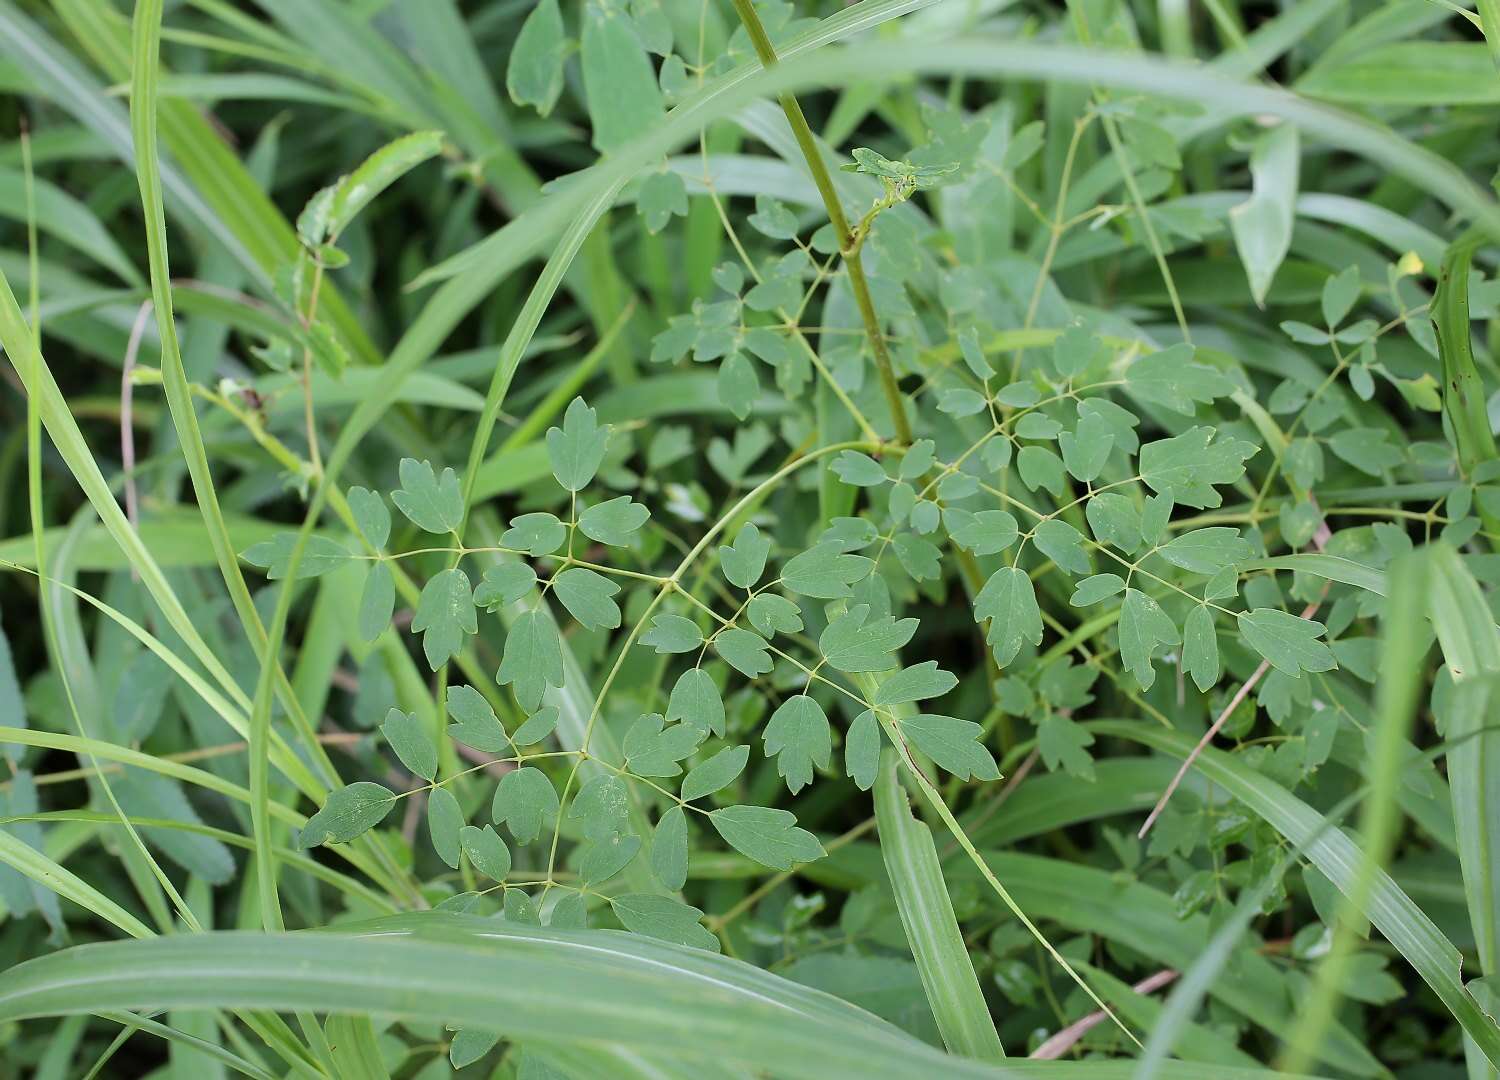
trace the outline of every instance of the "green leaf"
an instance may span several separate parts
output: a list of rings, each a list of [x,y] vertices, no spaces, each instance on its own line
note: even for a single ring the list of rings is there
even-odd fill
[[[1206,692],[1218,681],[1221,671],[1221,664],[1213,616],[1208,607],[1200,605],[1190,611],[1184,623],[1182,661],[1184,670],[1189,674],[1200,691]]]
[[[596,411],[575,397],[566,409],[562,427],[551,427],[546,434],[546,446],[553,475],[567,491],[576,492],[585,488],[594,477],[604,458],[609,435],[608,430],[599,426]]]
[[[641,644],[654,647],[658,654],[683,653],[698,648],[704,641],[698,625],[685,617],[668,614],[658,614],[653,617],[651,626],[639,636]]]
[[[1029,445],[1021,448],[1016,459],[1017,468],[1024,484],[1032,492],[1044,488],[1055,497],[1061,499],[1066,488],[1065,468],[1062,459],[1050,449],[1035,445]]]
[[[474,590],[474,601],[477,606],[493,612],[504,606],[518,601],[529,593],[537,584],[537,575],[528,563],[516,561],[487,567],[480,583]]]
[[[681,945],[719,952],[719,939],[699,923],[703,914],[701,910],[667,896],[637,893],[618,896],[610,899],[611,908],[624,926],[635,933]]]
[[[674,216],[686,216],[689,208],[686,186],[680,174],[669,169],[649,174],[642,182],[636,198],[637,209],[644,220],[648,233],[659,234],[669,223]]]
[[[889,479],[882,465],[867,455],[856,451],[846,450],[841,452],[830,466],[832,470],[844,483],[860,487],[872,487],[885,484]]]
[[[1281,123],[1258,136],[1252,149],[1250,164],[1252,191],[1250,198],[1229,211],[1231,230],[1256,304],[1264,307],[1273,278],[1290,248],[1299,180],[1300,141],[1297,127],[1289,123]]]
[[[1133,554],[1139,549],[1142,538],[1142,518],[1133,500],[1112,491],[1094,495],[1085,505],[1085,515],[1091,530],[1098,541],[1112,545],[1127,554]]]
[[[822,846],[813,834],[796,826],[796,815],[784,810],[752,805],[737,805],[710,811],[710,820],[723,839],[741,854],[775,870],[788,871],[798,864],[813,861],[826,855]]]
[[[1332,651],[1318,639],[1324,635],[1325,627],[1321,624],[1274,608],[1257,608],[1238,615],[1237,620],[1242,637],[1251,647],[1279,671],[1293,678],[1299,677],[1304,671],[1317,672],[1330,670],[1337,666]]]
[[[1125,594],[1118,626],[1121,662],[1134,677],[1142,690],[1148,690],[1156,678],[1152,658],[1157,648],[1178,643],[1181,639],[1175,625],[1155,600],[1136,589],[1128,588]]]
[[[948,508],[943,513],[944,523],[954,542],[978,556],[995,555],[1013,545],[1019,534],[1019,527],[1013,515],[1003,510],[985,510],[972,513],[958,508]]]
[[[383,561],[372,564],[365,578],[359,609],[357,630],[362,641],[371,642],[378,638],[390,624],[394,610],[395,588],[393,576],[388,565]]]
[[[680,796],[684,801],[692,801],[721,790],[738,778],[747,764],[750,750],[749,745],[739,745],[721,750],[691,769],[682,782]]]
[[[798,230],[796,217],[784,204],[772,196],[758,193],[755,197],[755,212],[749,215],[747,220],[751,227],[771,239],[778,240],[792,240],[796,238]]]
[[[649,59],[621,9],[591,0],[584,8],[581,59],[584,86],[593,133],[593,144],[602,153],[620,150],[658,126],[664,114],[664,105],[657,79]]]
[[[1075,431],[1062,431],[1058,437],[1064,463],[1067,470],[1074,478],[1084,482],[1092,481],[1100,475],[1116,442],[1115,433],[1109,422],[1097,413],[1081,413]]]
[[[648,508],[626,496],[618,497],[589,507],[579,516],[578,527],[591,539],[610,546],[626,546],[631,542],[634,535],[651,516]]]
[[[748,417],[760,392],[760,385],[754,367],[742,352],[734,351],[723,358],[720,365],[717,383],[718,400],[741,421]]]
[[[1195,414],[1197,404],[1211,402],[1216,398],[1230,395],[1235,388],[1233,383],[1216,369],[1194,361],[1195,350],[1191,345],[1179,344],[1139,358],[1126,369],[1126,386],[1132,395],[1188,416]]]
[[[721,546],[718,550],[721,569],[728,583],[744,589],[752,589],[763,573],[771,545],[770,537],[765,537],[753,523],[747,523],[737,535],[733,545]]]
[[[1000,567],[987,581],[975,598],[974,608],[977,619],[990,621],[987,638],[999,666],[1004,667],[1014,660],[1024,641],[1039,646],[1043,635],[1043,623],[1030,577],[1018,567]]]
[[[754,678],[771,671],[773,664],[769,654],[767,641],[753,632],[735,627],[718,632],[713,639],[713,645],[719,656],[747,677]]]
[[[726,731],[726,720],[724,704],[718,686],[707,672],[697,666],[682,672],[671,690],[666,716],[667,721],[680,721],[705,733],[712,732],[722,737]]]
[[[542,116],[547,116],[560,96],[563,86],[563,66],[568,44],[557,0],[539,0],[525,19],[512,47],[506,73],[507,92],[515,104],[534,107]]]
[[[270,539],[254,545],[245,550],[241,556],[247,563],[265,569],[267,578],[272,581],[285,579],[290,567],[290,559],[298,538],[296,533],[278,532]],[[295,576],[299,580],[318,577],[344,565],[351,557],[347,549],[329,538],[314,534],[309,536]]]
[[[799,607],[786,597],[770,592],[759,592],[746,604],[746,613],[753,626],[767,637],[780,633],[798,633],[804,628]]]
[[[458,869],[460,858],[460,831],[465,825],[464,815],[455,796],[447,787],[435,787],[428,792],[427,820],[431,842],[440,859],[452,869]]]
[[[866,557],[843,552],[837,542],[821,542],[791,558],[783,565],[781,581],[791,591],[807,596],[824,599],[835,599],[850,596],[852,584],[867,576],[873,566],[873,561]]]
[[[957,685],[958,680],[952,673],[938,667],[936,661],[926,661],[903,668],[881,682],[871,703],[878,707],[882,707],[939,697],[945,694]]]
[[[642,714],[628,730],[623,741],[623,750],[628,768],[637,775],[651,777],[674,777],[682,771],[679,762],[693,754],[706,735],[704,730],[688,724],[666,725],[662,714]]]
[[[536,744],[550,736],[557,727],[561,716],[561,710],[556,706],[547,706],[540,709],[524,721],[511,736],[512,743],[518,747]]]
[[[1329,328],[1336,328],[1348,314],[1360,296],[1362,289],[1361,275],[1358,266],[1351,265],[1326,280],[1321,293],[1321,307],[1324,318]]]
[[[467,636],[477,633],[477,618],[468,576],[461,569],[452,568],[440,572],[428,581],[421,592],[411,624],[412,631],[423,633],[423,650],[430,667],[435,671],[463,649]]]
[[[1035,547],[1054,562],[1062,570],[1072,573],[1089,573],[1092,567],[1083,548],[1085,537],[1072,526],[1056,517],[1038,523],[1033,532],[1033,542]]]
[[[1250,543],[1240,536],[1238,530],[1225,527],[1211,527],[1182,533],[1157,549],[1159,554],[1173,564],[1191,572],[1207,575],[1247,559],[1254,553]]]
[[[1189,429],[1180,435],[1143,445],[1139,458],[1139,469],[1142,479],[1154,492],[1171,496],[1174,502],[1200,509],[1220,507],[1222,498],[1212,485],[1234,483],[1244,474],[1244,461],[1258,451],[1254,444],[1228,437],[1214,438],[1214,429],[1200,426]]]
[[[812,781],[814,768],[828,768],[831,755],[831,729],[822,707],[810,695],[802,694],[785,700],[775,711],[764,729],[763,736],[767,755],[776,757],[778,774],[784,778],[793,795]]]
[[[859,604],[834,617],[819,638],[818,648],[829,664],[839,671],[854,673],[882,671],[895,665],[894,654],[911,640],[918,626],[916,618],[897,620],[887,614],[870,619],[870,605]]]
[[[617,629],[622,623],[621,612],[613,597],[620,592],[620,587],[613,581],[590,569],[582,567],[570,567],[551,579],[552,589],[566,610],[587,630]]]
[[[377,550],[383,549],[388,541],[392,522],[391,516],[383,498],[379,493],[357,486],[348,488],[345,497],[352,515],[360,532],[371,547]]]
[[[553,514],[546,512],[534,512],[521,515],[511,520],[510,527],[500,538],[500,547],[518,550],[537,557],[551,554],[561,547],[567,537],[567,527]]]
[[[355,217],[385,190],[412,169],[440,153],[442,146],[442,133],[435,131],[419,131],[394,140],[374,152],[349,174],[339,181],[329,206],[326,224],[327,235],[334,239],[341,235]]]
[[[506,637],[502,661],[495,680],[501,685],[511,685],[518,701],[529,711],[536,709],[547,686],[562,687],[564,676],[561,643],[557,626],[546,613],[534,609],[521,615],[510,627]]]
[[[305,849],[324,844],[345,843],[354,839],[380,823],[395,805],[396,796],[382,785],[369,782],[357,782],[330,792],[322,808],[310,818],[300,831],[298,843],[300,848]]]
[[[456,1070],[462,1069],[482,1059],[498,1044],[500,1036],[494,1033],[475,1029],[456,1030],[450,1042],[448,1055],[451,1067]]]
[[[1124,580],[1114,573],[1104,573],[1085,578],[1078,582],[1069,603],[1073,606],[1078,607],[1089,606],[1123,592],[1126,586]]]
[[[874,711],[868,709],[860,712],[849,728],[845,743],[845,764],[847,773],[861,790],[868,791],[873,785],[878,774],[882,737],[880,725]]]
[[[541,770],[531,766],[523,766],[505,774],[501,779],[494,795],[491,816],[496,825],[505,824],[518,844],[528,844],[540,834],[544,823],[554,818],[559,811],[559,799],[551,780]]]
[[[1038,725],[1037,748],[1047,768],[1052,771],[1061,766],[1068,774],[1090,782],[1094,781],[1096,776],[1093,759],[1086,749],[1095,742],[1093,735],[1071,718],[1050,710]]]
[[[396,505],[410,521],[427,532],[437,534],[454,532],[461,526],[464,514],[463,498],[458,478],[451,468],[444,468],[439,478],[430,462],[403,458],[398,466],[401,485],[391,496]]]
[[[990,752],[982,743],[983,728],[979,723],[941,715],[923,713],[899,719],[899,727],[904,736],[939,766],[961,780],[993,780],[999,778],[1000,773]]]
[[[424,724],[413,715],[392,707],[380,729],[391,748],[410,772],[430,782],[436,779],[438,761],[437,750]]]
[[[449,686],[446,695],[446,712],[455,723],[447,729],[448,735],[459,743],[487,753],[512,752],[512,743],[489,703],[478,690],[470,685]]]
[[[1372,476],[1380,476],[1387,470],[1399,466],[1405,460],[1401,448],[1390,444],[1388,431],[1376,428],[1362,427],[1346,429],[1335,434],[1329,440],[1329,447],[1336,456],[1358,469]]]
[[[688,832],[685,809],[679,805],[674,805],[662,814],[653,833],[651,859],[653,872],[664,887],[673,892],[681,890],[686,883],[688,870]]]

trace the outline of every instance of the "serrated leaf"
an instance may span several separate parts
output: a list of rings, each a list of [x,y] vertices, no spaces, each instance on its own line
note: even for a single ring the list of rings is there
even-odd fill
[[[715,828],[726,842],[741,854],[775,870],[789,871],[797,864],[813,861],[825,855],[823,847],[813,834],[796,826],[796,817],[788,811],[753,805],[739,805],[713,810],[709,816]]]
[[[503,882],[512,865],[511,853],[503,840],[489,824],[481,827],[466,825],[459,830],[460,847],[478,871],[496,882]]]
[[[467,636],[477,633],[477,619],[469,579],[462,569],[450,568],[439,573],[429,580],[422,590],[411,624],[412,631],[423,633],[423,650],[430,667],[435,671],[462,650]]]
[[[627,766],[635,775],[651,777],[670,777],[678,775],[682,771],[679,762],[691,755],[706,736],[707,732],[691,724],[678,724],[666,725],[662,715],[653,713],[640,716],[627,731],[622,744]]]
[[[462,744],[487,753],[510,752],[513,748],[512,743],[489,703],[480,692],[470,685],[449,686],[446,695],[446,713],[455,722],[448,727],[447,735]]]
[[[940,697],[957,685],[957,678],[952,673],[938,667],[936,661],[926,661],[903,668],[882,681],[871,704],[882,707]]]
[[[1184,623],[1182,658],[1183,667],[1200,691],[1206,692],[1217,682],[1221,672],[1220,657],[1212,612],[1205,606],[1200,605],[1190,611]]]
[[[590,630],[613,629],[621,626],[621,611],[613,598],[621,589],[615,582],[592,570],[582,567],[571,567],[556,575],[551,581],[552,589],[564,607],[581,625]]]
[[[712,732],[722,737],[726,730],[726,718],[723,700],[717,685],[709,674],[701,668],[695,667],[682,672],[671,690],[666,716],[667,721],[680,721],[705,733]]]
[[[1187,416],[1193,416],[1198,404],[1205,404],[1234,392],[1234,384],[1216,368],[1194,361],[1195,350],[1191,345],[1179,344],[1138,358],[1125,372],[1126,386],[1134,396]]]
[[[818,643],[819,650],[830,665],[839,671],[854,673],[882,671],[894,665],[894,653],[910,641],[918,626],[916,618],[897,620],[888,615],[870,618],[870,606],[860,604],[833,618],[820,636]]]
[[[529,843],[539,835],[545,822],[555,817],[559,809],[559,799],[551,781],[541,770],[531,766],[524,766],[505,774],[499,782],[492,802],[491,819],[497,825],[505,824],[517,842],[523,844]]]
[[[788,560],[782,567],[781,581],[791,591],[807,596],[824,599],[835,599],[850,596],[852,584],[860,580],[870,572],[874,562],[866,557],[843,552],[838,544],[831,542],[821,542]]]
[[[702,634],[696,623],[684,617],[670,614],[658,614],[653,617],[651,625],[639,638],[641,644],[654,647],[657,654],[667,654],[687,652],[699,647],[703,642]]]
[[[299,835],[299,847],[305,849],[324,844],[344,843],[354,839],[381,822],[395,805],[396,795],[381,785],[369,782],[357,782],[330,792],[324,806],[312,816],[302,828]]]
[[[680,796],[685,801],[693,801],[723,789],[739,777],[747,764],[750,750],[749,745],[739,745],[721,750],[691,769],[682,782]]]
[[[493,612],[504,606],[518,601],[529,593],[537,584],[537,576],[529,564],[517,561],[504,563],[487,568],[480,583],[474,590],[474,602],[477,607]]]
[[[670,897],[654,894],[636,893],[612,897],[609,902],[621,924],[633,932],[672,943],[718,953],[720,940],[700,924],[703,911]]]
[[[548,115],[559,97],[563,86],[563,63],[568,49],[564,25],[557,0],[539,0],[523,23],[511,49],[506,76],[507,91],[514,104],[533,107],[543,116]]]
[[[1214,438],[1214,428],[1198,426],[1174,437],[1155,441],[1142,447],[1139,458],[1139,471],[1143,480],[1154,492],[1170,495],[1175,502],[1199,509],[1211,509],[1221,506],[1222,498],[1213,485],[1234,483],[1244,474],[1244,461],[1258,451],[1254,444],[1229,437]]]
[[[771,671],[773,664],[768,651],[768,643],[754,632],[735,627],[720,631],[714,636],[713,645],[719,656],[747,677],[754,678]]]
[[[585,403],[582,398],[575,397],[565,412],[562,427],[551,427],[546,434],[546,446],[554,478],[569,492],[581,491],[594,477],[605,456],[609,432],[598,424],[596,411]]]
[[[764,536],[753,523],[748,523],[741,528],[732,545],[721,546],[718,550],[722,572],[731,585],[746,589],[752,589],[763,573],[771,545],[770,538]]]
[[[436,779],[438,763],[437,749],[423,723],[413,715],[392,707],[381,727],[380,731],[393,751],[410,772],[430,782]]]
[[[662,814],[653,833],[651,852],[652,869],[658,881],[668,890],[674,892],[681,890],[687,881],[689,847],[686,814],[682,806],[674,805]]]
[[[447,787],[435,787],[428,793],[427,820],[431,842],[440,859],[452,869],[458,869],[461,849],[459,834],[465,823],[463,812],[452,792]]]
[[[1024,641],[1039,646],[1043,635],[1043,625],[1032,582],[1024,571],[1016,567],[1002,567],[990,577],[975,598],[974,609],[977,618],[991,621],[987,637],[999,666],[1004,667],[1013,661]]]
[[[828,768],[831,754],[831,730],[822,707],[809,695],[803,694],[788,699],[775,711],[764,729],[763,736],[767,755],[777,759],[778,774],[785,778],[791,792],[795,794],[812,781],[814,768]]]
[[[939,766],[961,780],[992,780],[1000,778],[999,770],[990,752],[982,743],[983,727],[977,723],[943,715],[922,713],[899,719],[899,727],[904,736]]]
[[[1093,735],[1069,717],[1051,711],[1038,723],[1037,748],[1048,770],[1055,770],[1059,765],[1069,774],[1091,783],[1096,776],[1092,757],[1086,749],[1095,742]]]
[[[403,458],[398,466],[401,485],[392,495],[392,500],[407,518],[424,531],[435,534],[453,533],[461,526],[463,518],[463,500],[459,479],[451,468],[444,468],[439,477],[429,461]]]
[[[1156,678],[1152,658],[1157,648],[1178,643],[1181,639],[1175,626],[1156,601],[1138,590],[1131,588],[1126,590],[1118,627],[1121,660],[1127,671],[1131,673],[1142,690],[1149,689]]]
[[[1237,621],[1243,639],[1276,669],[1291,678],[1297,678],[1304,672],[1317,672],[1331,670],[1337,666],[1335,658],[1328,646],[1319,640],[1325,633],[1325,627],[1321,624],[1278,609],[1262,607],[1238,614]]]
[[[579,517],[578,527],[593,540],[611,546],[627,546],[631,541],[633,536],[651,516],[648,508],[625,495],[586,508]]]
[[[553,620],[542,612],[533,610],[523,614],[512,624],[506,637],[502,661],[495,680],[501,685],[511,685],[518,701],[528,712],[536,709],[547,686],[559,687],[563,686],[563,664],[559,632]]]
[[[388,541],[392,523],[391,515],[382,496],[378,493],[362,487],[349,487],[345,497],[350,511],[360,532],[371,547],[377,550],[383,549]]]
[[[284,579],[290,566],[291,557],[297,541],[297,533],[284,532],[274,534],[272,538],[253,545],[240,554],[246,563],[265,569],[267,579],[275,581]],[[346,548],[329,538],[313,534],[308,537],[296,574],[296,580],[312,579],[343,566],[352,556]]]

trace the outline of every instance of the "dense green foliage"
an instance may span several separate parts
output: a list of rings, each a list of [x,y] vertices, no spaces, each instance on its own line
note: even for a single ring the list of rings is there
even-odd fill
[[[1500,626],[1500,463],[1495,442],[1500,66],[1500,7],[1415,0],[1158,0],[538,0],[0,0],[0,753],[0,1076],[595,1077],[1058,1077],[1500,1077]]]

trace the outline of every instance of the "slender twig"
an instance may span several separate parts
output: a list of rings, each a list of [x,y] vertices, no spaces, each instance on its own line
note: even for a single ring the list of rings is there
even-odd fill
[[[1034,1060],[1049,1060],[1059,1058],[1070,1049],[1090,1030],[1106,1019],[1106,1012],[1095,1011],[1057,1032],[1028,1056]],[[1164,969],[1132,985],[1131,989],[1140,994],[1148,994],[1169,984],[1180,974],[1174,969]]]
[[[872,348],[879,380],[887,402],[897,440],[903,444],[911,443],[912,433],[906,413],[904,399],[896,380],[890,355],[859,256],[859,251],[825,161],[795,95],[788,92],[777,96],[821,197],[835,233],[847,272],[850,287]],[[778,57],[751,0],[734,0],[734,7],[750,38],[763,67],[768,69],[777,63]]]

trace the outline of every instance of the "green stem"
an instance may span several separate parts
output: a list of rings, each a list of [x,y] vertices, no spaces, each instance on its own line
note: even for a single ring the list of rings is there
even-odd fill
[[[857,247],[825,161],[795,95],[784,91],[778,98],[834,228],[852,292],[874,354],[876,369],[890,412],[897,440],[906,445],[912,441],[912,432],[906,413],[904,399],[896,380],[890,355],[862,266]],[[734,7],[750,38],[763,67],[769,69],[778,62],[778,57],[751,0],[734,0]]]

